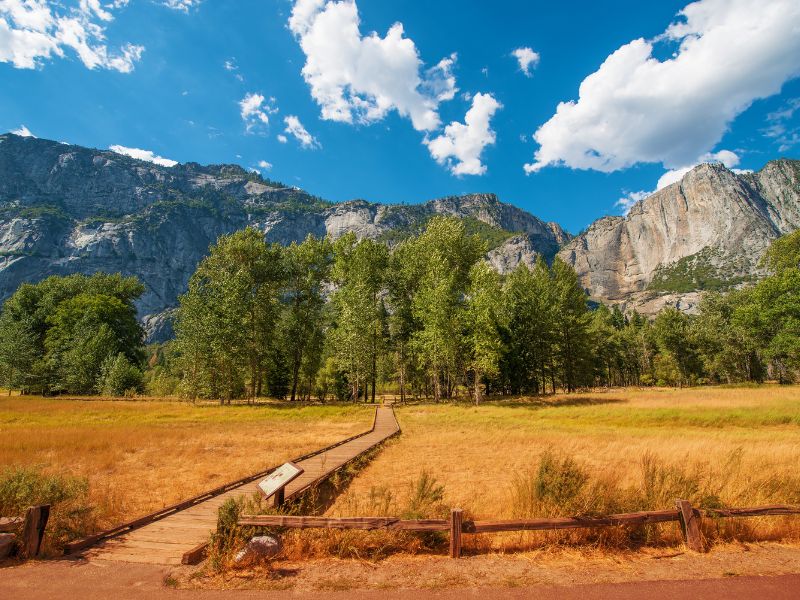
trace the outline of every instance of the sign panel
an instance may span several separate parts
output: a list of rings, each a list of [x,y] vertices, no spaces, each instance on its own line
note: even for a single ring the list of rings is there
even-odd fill
[[[258,486],[267,499],[297,477],[303,473],[303,469],[291,462],[287,462],[274,471],[259,483]]]

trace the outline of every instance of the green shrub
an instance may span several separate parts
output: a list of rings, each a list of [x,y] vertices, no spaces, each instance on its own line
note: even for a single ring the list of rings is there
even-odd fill
[[[141,370],[131,364],[123,353],[120,353],[115,356],[109,356],[104,362],[101,369],[101,374],[99,382],[99,390],[101,394],[115,396],[131,395],[142,389],[143,377]]]

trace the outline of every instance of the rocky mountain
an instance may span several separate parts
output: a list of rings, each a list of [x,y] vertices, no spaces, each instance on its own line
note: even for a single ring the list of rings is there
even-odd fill
[[[726,289],[754,280],[764,273],[758,262],[771,241],[800,227],[800,161],[783,159],[770,162],[758,172],[737,174],[718,164],[701,164],[685,175],[681,181],[668,186],[635,204],[625,217],[608,217],[600,219],[564,246],[558,255],[574,266],[590,296],[599,301],[618,304],[652,314],[665,305],[673,305],[690,312],[695,309],[701,290]]]
[[[198,263],[219,236],[251,225],[263,231],[267,239],[285,244],[304,239],[308,235],[339,237],[346,232],[393,243],[421,229],[430,216],[441,214],[457,216],[491,243],[490,259],[501,271],[512,268],[521,261],[532,262],[539,253],[550,259],[570,237],[555,223],[546,223],[515,206],[502,203],[491,193],[439,199],[416,205],[383,205],[357,200],[333,205],[298,189],[273,182],[233,165],[202,166],[193,162],[166,168],[109,151],[95,150],[41,139],[0,134],[0,301],[8,297],[22,282],[35,282],[49,275],[106,271],[139,276],[147,290],[136,306],[151,339],[163,339],[170,334],[167,316],[176,305]]]
[[[348,232],[394,244],[421,229],[434,214],[456,216],[491,245],[486,259],[503,273],[523,262],[531,265],[539,254],[549,260],[557,254],[574,266],[591,298],[652,314],[667,303],[692,312],[703,290],[722,289],[744,284],[763,275],[759,262],[771,240],[800,227],[800,160],[773,160],[757,173],[736,174],[719,165],[701,164],[677,182],[636,203],[625,217],[604,217],[574,239],[555,223],[547,223],[491,194],[473,194],[410,205],[384,205],[358,200],[334,204],[232,165],[180,164],[167,168],[111,152],[9,134],[0,135],[0,302],[24,282],[35,282],[51,274],[90,273],[100,270],[139,276],[147,288],[137,307],[152,340],[170,336],[169,316],[197,264],[220,235],[249,226],[262,230],[268,240],[287,244],[310,235],[338,237]]]

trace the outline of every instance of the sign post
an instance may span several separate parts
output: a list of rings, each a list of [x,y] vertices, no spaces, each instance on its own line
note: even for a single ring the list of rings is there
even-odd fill
[[[285,496],[284,493],[285,486],[297,477],[304,472],[302,468],[291,462],[287,462],[270,474],[258,484],[259,489],[264,495],[265,499],[273,498],[273,507],[279,507],[283,504]]]

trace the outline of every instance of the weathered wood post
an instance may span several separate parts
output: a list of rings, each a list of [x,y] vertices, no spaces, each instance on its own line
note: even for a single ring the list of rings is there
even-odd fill
[[[690,502],[686,500],[678,500],[676,504],[679,514],[685,541],[688,548],[693,551],[698,552],[703,552],[703,547],[699,525],[699,517],[695,512]]]
[[[462,509],[455,508],[451,509],[450,522],[450,558],[461,558],[462,534],[463,513]]]
[[[27,508],[26,512],[23,527],[20,549],[20,555],[24,558],[33,558],[37,556],[40,550],[44,533],[49,517],[50,509],[50,505],[40,505]]]
[[[285,486],[281,486],[281,487],[277,489],[275,493],[273,494],[272,499],[273,508],[280,508],[284,504],[285,500]]]

